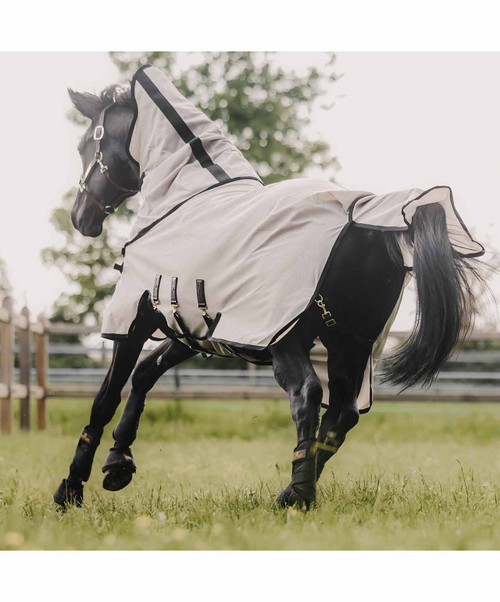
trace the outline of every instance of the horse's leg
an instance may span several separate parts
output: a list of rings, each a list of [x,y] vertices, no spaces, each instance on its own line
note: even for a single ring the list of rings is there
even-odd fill
[[[136,468],[130,447],[135,440],[141,415],[144,409],[146,396],[160,377],[170,368],[197,354],[184,344],[172,339],[166,339],[155,350],[139,363],[132,375],[132,389],[129,395],[120,419],[113,433],[115,444],[110,450],[102,470],[105,474],[103,488],[112,491],[120,490],[130,483]]]
[[[394,238],[387,241],[383,232],[361,228],[351,227],[345,235],[325,276],[321,294],[325,308],[313,303],[301,317],[299,324],[308,319],[310,331],[318,334],[328,351],[328,364],[330,399],[329,407],[323,418],[318,437],[317,474],[321,473],[325,463],[344,441],[346,433],[356,424],[359,418],[356,402],[370,352],[369,344],[360,341],[377,340],[398,301],[405,276],[404,265],[391,257],[401,254]],[[293,482],[277,498],[280,503],[287,504],[293,493]],[[336,320],[336,325],[328,326],[325,322],[325,310]],[[390,254],[388,244],[394,245]]]
[[[53,498],[55,503],[63,507],[68,503],[74,503],[79,506],[83,503],[83,483],[89,479],[95,453],[99,444],[104,428],[112,418],[121,400],[120,394],[134,367],[144,344],[157,327],[154,312],[148,295],[144,294],[140,301],[135,324],[127,338],[114,342],[112,362],[104,381],[96,396],[91,410],[90,423],[84,428],[80,437],[70,469],[68,478],[62,481]]]
[[[300,324],[281,341],[272,347],[273,366],[275,377],[278,383],[288,394],[290,399],[291,413],[297,429],[297,445],[294,450],[292,462],[292,478],[289,495],[283,496],[278,496],[277,502],[284,507],[297,503],[307,508],[316,500],[316,432],[318,425],[320,408],[322,397],[322,389],[321,384],[312,366],[309,356],[311,344],[309,337],[301,337]]]
[[[345,440],[347,432],[357,424],[359,419],[359,412],[357,406],[357,400],[363,381],[365,370],[370,354],[370,348],[362,344],[352,336],[345,335],[336,337],[335,345],[328,348],[329,407],[322,417],[318,437],[317,468],[317,478],[319,479],[325,464],[338,450]]]

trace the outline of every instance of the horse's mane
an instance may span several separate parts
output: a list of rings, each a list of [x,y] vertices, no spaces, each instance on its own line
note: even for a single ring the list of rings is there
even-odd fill
[[[86,92],[77,92],[68,88],[68,92],[73,104],[83,115],[88,117],[93,114],[99,112],[112,105],[119,106],[132,107],[133,105],[130,83],[124,85],[114,84],[108,86],[103,90],[98,95]]]
[[[103,109],[112,104],[115,104],[119,106],[132,106],[132,97],[130,83],[124,86],[117,84],[112,84],[104,89],[99,95],[98,97],[102,104]]]

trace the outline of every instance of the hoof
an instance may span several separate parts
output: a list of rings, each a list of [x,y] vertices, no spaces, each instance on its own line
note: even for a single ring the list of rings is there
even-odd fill
[[[124,451],[112,448],[109,453],[102,471],[104,473],[103,488],[109,491],[117,491],[122,489],[130,483],[133,475],[136,471],[136,466],[129,448]]]
[[[293,494],[292,484],[290,483],[284,490],[279,493],[276,499],[276,502],[278,506],[284,509],[293,504],[289,502]]]
[[[316,505],[316,500],[315,496],[309,499],[306,499],[302,496],[293,488],[292,483],[291,483],[281,492],[280,492],[276,499],[276,502],[278,506],[284,509],[294,506],[302,510],[309,510],[311,506]]]
[[[67,479],[63,479],[57,490],[53,496],[53,501],[60,509],[65,510],[69,506],[73,505],[77,507],[81,507],[83,503],[83,485],[82,483],[76,486],[71,486]]]

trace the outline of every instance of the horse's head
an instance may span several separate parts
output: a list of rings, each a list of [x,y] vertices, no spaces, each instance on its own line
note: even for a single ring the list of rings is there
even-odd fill
[[[114,212],[125,199],[137,193],[140,188],[140,179],[139,166],[129,155],[127,149],[127,141],[134,115],[134,110],[129,90],[113,86],[106,89],[98,96],[92,94],[75,92],[69,89],[69,94],[74,105],[80,113],[92,121],[80,142],[78,148],[83,163],[83,174],[79,183],[79,190],[71,214],[72,222],[76,229],[86,236],[96,237],[101,234],[104,220],[108,215]]]

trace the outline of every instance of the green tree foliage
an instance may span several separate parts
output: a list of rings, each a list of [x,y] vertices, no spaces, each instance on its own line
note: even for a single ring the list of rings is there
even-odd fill
[[[333,178],[337,164],[326,142],[314,138],[309,131],[310,117],[313,106],[325,94],[336,77],[334,70],[334,55],[329,55],[322,71],[312,66],[303,76],[279,67],[272,54],[244,52],[193,53],[127,53],[111,53],[111,58],[125,78],[129,79],[140,66],[147,63],[155,65],[166,72],[183,94],[194,102],[211,117],[245,155],[266,183],[274,182],[299,176],[312,167],[321,167],[326,177]],[[128,233],[128,224],[138,202],[131,200],[115,214],[107,218],[102,235],[96,239],[88,239],[80,235],[72,226],[69,214],[76,191],[72,190],[65,195],[61,206],[53,212],[52,221],[55,228],[65,236],[65,243],[62,247],[44,249],[41,256],[46,264],[58,266],[67,278],[70,287],[55,304],[52,319],[60,321],[98,323],[106,300],[112,292],[118,276],[111,268]],[[84,120],[73,112],[69,116],[74,122],[83,124]]]

